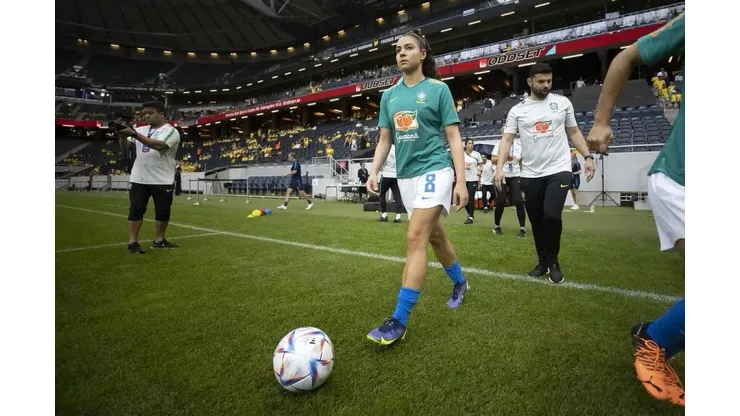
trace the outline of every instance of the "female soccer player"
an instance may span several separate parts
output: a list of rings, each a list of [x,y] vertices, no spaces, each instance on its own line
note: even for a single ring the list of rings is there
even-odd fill
[[[396,46],[396,61],[403,74],[398,83],[383,93],[380,105],[379,125],[380,139],[375,151],[370,178],[367,183],[368,192],[378,195],[377,174],[389,152],[391,144],[395,144],[397,175],[402,200],[409,217],[407,236],[407,258],[395,312],[378,327],[369,332],[368,339],[381,345],[389,345],[404,338],[410,313],[417,300],[427,272],[427,243],[431,243],[436,257],[444,267],[454,286],[446,306],[454,309],[460,305],[469,286],[463,275],[454,250],[447,238],[440,216],[448,215],[453,194],[457,212],[469,202],[465,181],[458,181],[453,190],[453,169],[458,178],[465,178],[462,142],[458,127],[459,121],[449,87],[439,79],[431,47],[419,32],[409,32],[400,38]],[[445,128],[445,134],[450,150],[449,154],[440,135],[440,128]]]
[[[464,164],[465,166],[465,178],[469,200],[467,207],[468,217],[464,224],[472,224],[474,221],[475,199],[475,194],[479,184],[481,171],[479,167],[482,163],[481,156],[479,152],[473,150],[474,146],[474,141],[471,139],[466,139],[465,144]]]
[[[496,235],[502,235],[503,231],[501,230],[500,223],[505,207],[507,194],[512,205],[516,206],[517,215],[520,227],[519,232],[519,238],[526,238],[525,224],[526,216],[520,185],[521,165],[522,151],[521,140],[517,138],[513,142],[505,161],[503,165],[505,181],[502,185],[502,190],[496,194],[494,213],[494,224],[493,233]],[[492,154],[494,163],[498,162],[499,142],[494,147]]]
[[[579,210],[578,199],[578,190],[580,186],[580,174],[582,173],[582,169],[575,152],[571,152],[571,160],[572,172],[573,176],[571,186],[571,193],[575,204],[571,206],[571,210]]]

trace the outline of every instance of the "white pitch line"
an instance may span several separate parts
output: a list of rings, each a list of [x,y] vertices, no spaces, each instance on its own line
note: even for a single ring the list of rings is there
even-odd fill
[[[200,231],[218,233],[225,235],[272,243],[335,253],[375,259],[399,263],[406,263],[406,258],[373,253],[349,250],[338,248],[283,240],[255,235],[225,231],[181,223],[170,222],[169,225]],[[663,302],[673,303],[681,299],[681,297],[657,293],[625,289],[588,283],[565,282],[557,286],[567,288],[616,294],[628,297],[648,299]],[[536,279],[529,276],[469,267],[462,267],[463,272],[485,276],[545,284],[549,286],[555,286],[544,279]],[[76,207],[63,205],[55,205],[58,207],[116,217],[121,218],[127,218],[127,216],[109,212]],[[442,268],[441,264],[429,261],[428,266],[432,268]],[[148,219],[144,221],[153,221]]]
[[[55,253],[62,253],[88,250],[104,248],[118,246],[120,247],[128,244],[128,242],[120,242],[116,243],[100,245],[80,247],[65,249],[56,250]],[[208,233],[198,234],[182,236],[178,237],[172,237],[176,240],[209,236],[224,234],[220,232],[210,232]]]

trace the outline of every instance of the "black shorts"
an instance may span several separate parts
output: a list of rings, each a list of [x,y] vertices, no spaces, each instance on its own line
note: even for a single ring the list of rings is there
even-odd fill
[[[174,185],[150,185],[135,183],[131,183],[129,194],[130,206],[128,219],[131,221],[138,221],[142,220],[150,198],[154,201],[155,213],[155,220],[160,221],[169,221],[173,199]]]
[[[304,190],[302,181],[300,178],[296,179],[297,178],[292,178],[289,185],[289,188],[295,190]]]
[[[580,175],[573,175],[571,187],[573,188],[571,189],[579,189],[580,183]]]

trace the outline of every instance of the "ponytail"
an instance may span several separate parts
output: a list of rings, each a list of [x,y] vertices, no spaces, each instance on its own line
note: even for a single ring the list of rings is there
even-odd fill
[[[437,69],[435,59],[430,45],[423,36],[420,29],[415,30],[407,33],[403,36],[411,36],[417,39],[420,49],[424,49],[426,53],[425,59],[421,62],[422,71],[423,75],[428,78],[441,79]]]

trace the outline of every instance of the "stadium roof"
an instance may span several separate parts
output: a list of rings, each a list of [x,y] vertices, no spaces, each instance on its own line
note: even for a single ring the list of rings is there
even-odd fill
[[[369,17],[363,11],[376,13],[400,7],[400,0],[186,0],[59,0],[56,5],[56,35],[61,37],[80,38],[96,42],[185,51],[232,52],[251,51],[284,45],[301,44],[326,34],[327,30],[337,30],[349,24],[359,23]]]

